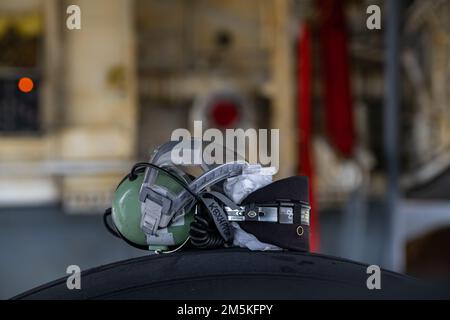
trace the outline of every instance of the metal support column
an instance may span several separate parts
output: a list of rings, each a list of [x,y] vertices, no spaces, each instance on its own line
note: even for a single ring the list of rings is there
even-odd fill
[[[399,101],[399,92],[400,88],[399,83],[399,60],[400,34],[401,4],[402,0],[386,1],[386,17],[385,46],[386,50],[385,57],[385,89],[384,114],[384,150],[385,154],[387,182],[386,185],[386,227],[384,267],[395,270],[399,267],[400,248],[398,248],[396,238],[396,226],[398,219],[398,208],[399,197],[398,178],[399,174],[398,155]]]

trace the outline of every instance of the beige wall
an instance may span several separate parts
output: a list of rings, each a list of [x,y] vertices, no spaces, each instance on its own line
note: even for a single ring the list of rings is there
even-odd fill
[[[43,135],[24,137],[0,137],[0,183],[10,181],[19,170],[20,165],[27,164],[28,172],[26,177],[21,177],[14,186],[40,188],[34,181],[39,178],[41,189],[61,190],[58,197],[73,204],[73,198],[100,206],[107,204],[107,199],[128,163],[134,158],[135,148],[136,113],[133,23],[133,1],[121,0],[96,0],[64,1],[47,0],[38,2],[45,13],[45,46],[43,80],[41,90],[44,125]],[[66,7],[70,4],[77,4],[81,7],[82,30],[67,30],[65,25]],[[25,1],[15,1],[20,9]],[[65,172],[67,167],[72,168],[70,174]],[[86,170],[95,167],[98,172]],[[51,160],[53,166],[45,166]],[[40,10],[33,2],[35,10]]]
[[[82,0],[69,3],[78,4],[82,9],[82,29],[64,32],[65,51],[64,59],[65,103],[63,139],[61,152],[62,158],[117,158],[128,159],[133,155],[135,128],[135,98],[134,47],[132,28],[132,2],[125,0]]]

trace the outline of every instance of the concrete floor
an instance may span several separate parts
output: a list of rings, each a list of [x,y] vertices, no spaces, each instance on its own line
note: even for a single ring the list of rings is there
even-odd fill
[[[9,298],[24,291],[66,275],[66,267],[75,263],[83,270],[117,261],[148,254],[144,251],[135,249],[110,235],[103,226],[101,216],[71,216],[65,215],[56,207],[41,207],[43,208],[0,209],[0,299]]]

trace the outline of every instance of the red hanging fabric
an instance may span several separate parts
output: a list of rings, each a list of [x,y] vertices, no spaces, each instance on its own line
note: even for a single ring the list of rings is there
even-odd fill
[[[339,0],[318,0],[320,16],[320,34],[322,57],[321,62],[323,67],[322,72],[324,80],[324,101],[325,121],[328,137],[332,145],[344,156],[351,156],[355,141],[355,136],[353,124],[352,101],[350,83],[350,69],[348,53],[348,38],[343,6],[345,1]]]
[[[312,76],[311,55],[311,32],[308,25],[304,24],[301,28],[297,51],[298,70],[297,74],[298,92],[298,114],[299,136],[299,174],[304,175],[309,177],[309,190],[310,204],[312,208],[310,220],[310,247],[312,252],[318,252],[319,248],[319,236],[318,209],[315,201],[314,190],[314,172],[313,168],[311,144],[312,134],[312,110],[311,98],[312,94],[311,89]]]

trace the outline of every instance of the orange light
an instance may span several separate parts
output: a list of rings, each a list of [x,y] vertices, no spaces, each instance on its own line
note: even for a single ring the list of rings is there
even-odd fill
[[[19,90],[25,93],[28,93],[32,91],[34,86],[33,80],[31,78],[25,77],[21,77],[18,83],[18,86]]]

